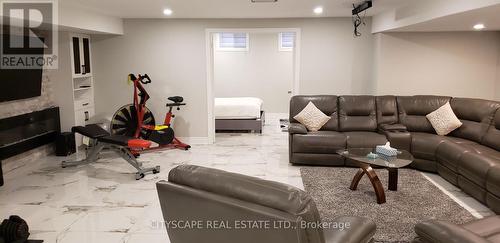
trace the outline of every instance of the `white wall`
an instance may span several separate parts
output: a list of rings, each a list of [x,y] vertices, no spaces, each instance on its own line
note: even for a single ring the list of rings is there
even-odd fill
[[[91,33],[117,34],[115,35],[123,34],[123,21],[121,18],[109,16],[85,10],[82,6],[75,6],[60,4],[58,13],[59,13],[59,25],[60,30],[80,32]]]
[[[132,87],[127,85],[126,78],[127,73],[149,73],[153,80],[152,84],[147,87],[152,97],[149,105],[158,120],[162,119],[165,109],[166,98],[171,95],[183,95],[188,105],[178,113],[175,129],[178,135],[184,137],[207,137],[206,57],[205,42],[205,29],[210,28],[300,28],[302,36],[301,45],[300,92],[304,94],[354,94],[371,92],[373,52],[370,51],[373,40],[369,24],[364,30],[365,36],[353,39],[351,18],[313,18],[309,19],[288,19],[184,20],[157,19],[143,20],[124,20],[124,35],[101,40],[94,39],[93,46],[96,112],[111,114],[122,105],[132,101]]]
[[[256,97],[260,98],[264,101],[263,108],[266,112],[283,113],[287,113],[290,96],[287,91],[292,90],[294,70],[293,67],[294,64],[293,51],[279,51],[279,32],[274,33],[249,33],[249,51],[233,51],[215,50],[214,55],[214,91],[216,97]]]
[[[376,94],[412,95],[417,94],[429,94],[494,99],[498,67],[498,55],[500,48],[500,34],[496,32],[447,32],[445,33],[400,33],[378,34],[376,44]]]
[[[44,18],[43,22],[50,24],[54,24],[59,31],[64,31],[80,33],[106,34],[119,35],[123,34],[123,20],[118,17],[110,16],[95,12],[89,11],[83,6],[75,6],[71,4],[69,5],[65,2],[59,1],[57,7],[57,11],[53,13],[53,17],[56,21],[49,23]],[[0,17],[4,14],[0,13]]]

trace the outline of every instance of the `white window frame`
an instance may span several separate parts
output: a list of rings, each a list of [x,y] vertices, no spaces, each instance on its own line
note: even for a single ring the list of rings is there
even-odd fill
[[[246,47],[244,48],[225,47],[220,47],[220,33],[215,34],[215,50],[218,51],[240,52],[248,52],[250,43],[249,33],[243,32],[236,32],[239,33],[244,33],[246,36]],[[232,33],[230,32],[223,32],[226,33]]]
[[[294,38],[293,45],[292,47],[283,47],[282,42],[283,44],[282,39],[282,34],[285,33],[294,33],[295,35],[295,32],[281,32],[279,33],[278,34],[279,38],[278,45],[279,51],[289,51],[287,52],[293,51],[295,44],[296,35]]]

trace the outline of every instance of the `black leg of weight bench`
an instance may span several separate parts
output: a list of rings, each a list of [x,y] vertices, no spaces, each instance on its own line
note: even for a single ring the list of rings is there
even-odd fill
[[[62,168],[73,166],[84,165],[95,162],[98,158],[99,153],[103,150],[104,146],[104,144],[100,143],[95,140],[92,140],[90,149],[86,151],[86,158],[81,160],[75,161],[63,161],[62,164]]]
[[[128,148],[122,147],[115,147],[115,151],[124,159],[137,170],[136,176],[136,180],[142,179],[147,172],[152,172],[155,174],[160,172],[160,166],[145,168],[142,167],[142,163],[137,161],[134,155],[130,152]]]

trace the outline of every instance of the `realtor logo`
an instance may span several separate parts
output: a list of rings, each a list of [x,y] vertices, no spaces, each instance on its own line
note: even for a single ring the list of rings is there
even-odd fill
[[[42,68],[53,69],[57,69],[57,61],[58,41],[57,30],[57,2],[44,0],[16,1],[4,1],[0,0],[1,5],[2,20],[0,54],[0,68],[5,69],[38,69]]]

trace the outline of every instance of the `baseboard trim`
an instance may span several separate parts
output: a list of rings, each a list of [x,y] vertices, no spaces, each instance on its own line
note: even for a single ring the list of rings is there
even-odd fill
[[[207,137],[179,137],[179,140],[190,145],[205,145],[210,144],[209,142],[209,138]]]

